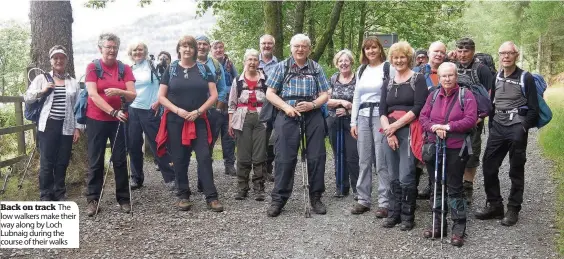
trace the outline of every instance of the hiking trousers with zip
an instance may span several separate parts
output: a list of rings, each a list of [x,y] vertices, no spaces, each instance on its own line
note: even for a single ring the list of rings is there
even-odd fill
[[[335,164],[335,173],[338,174],[337,163],[337,159],[339,155],[339,150],[337,150],[337,135],[339,131],[339,120],[342,120],[343,125],[344,147],[342,147],[342,152],[344,152],[344,171],[342,177],[341,182],[336,182],[336,189],[340,191],[342,186],[342,191],[345,193],[349,193],[351,186],[354,193],[357,193],[357,184],[359,173],[359,155],[357,147],[357,140],[353,138],[350,132],[350,124],[351,118],[350,116],[336,117],[331,116],[326,119],[328,125],[330,142],[332,147]]]

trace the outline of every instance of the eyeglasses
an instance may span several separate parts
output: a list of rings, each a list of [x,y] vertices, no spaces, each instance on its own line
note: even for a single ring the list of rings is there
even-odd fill
[[[446,52],[442,51],[433,51],[430,53],[437,55],[441,54],[442,55],[446,55]]]
[[[117,46],[103,46],[103,48],[116,51],[120,48]]]
[[[294,48],[299,49],[303,49],[305,50],[309,48],[309,46],[307,45],[293,45]]]
[[[516,52],[499,52],[499,54],[498,52],[499,56],[512,56],[518,53]]]
[[[270,42],[264,42],[260,43],[260,45],[274,45],[274,43]]]

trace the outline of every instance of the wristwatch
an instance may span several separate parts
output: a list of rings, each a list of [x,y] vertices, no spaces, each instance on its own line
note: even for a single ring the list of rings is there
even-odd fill
[[[317,107],[316,103],[315,102],[315,101],[310,102],[312,103],[313,107],[313,109],[316,109]]]
[[[197,112],[198,117],[199,116],[203,113],[198,109],[196,110]]]

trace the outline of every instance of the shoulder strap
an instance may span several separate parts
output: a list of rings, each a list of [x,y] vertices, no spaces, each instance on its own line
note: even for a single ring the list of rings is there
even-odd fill
[[[465,107],[465,93],[466,95],[465,90],[466,92],[465,88],[461,87],[459,87],[459,91],[458,95],[459,101],[461,108],[462,111],[464,111]]]
[[[483,64],[481,62],[477,62],[475,60],[472,66],[471,73],[472,79],[474,82],[474,84],[480,84],[479,78],[478,75],[478,70]]]
[[[390,91],[390,90],[393,86],[394,77],[390,77],[389,80],[387,87],[387,90]]]
[[[445,119],[444,124],[447,124],[448,122],[449,117],[452,110],[456,102],[454,99],[449,106],[447,110],[447,113],[445,115]],[[460,90],[459,93],[460,95]]]
[[[237,91],[237,95],[239,98],[241,94],[243,89],[243,84],[242,80],[237,79],[236,83]]]
[[[94,65],[95,63],[95,68],[96,74],[99,79],[102,79],[103,77],[104,72],[101,66],[101,61],[98,59],[94,59],[96,60],[93,60]]]
[[[522,92],[525,97],[527,97],[525,89],[525,85],[524,81],[526,73],[528,73],[527,71],[523,70],[520,77],[520,85]]]
[[[385,61],[384,64],[383,70],[384,76],[383,80],[390,78],[390,63]]]
[[[180,60],[174,60],[169,66],[169,79],[168,83],[170,86],[170,83],[173,77],[175,77],[177,75],[176,71],[179,61]]]
[[[148,63],[150,67],[151,71],[151,83],[155,82],[154,81],[154,77],[153,79],[154,75],[160,82],[160,76],[159,76],[157,71],[155,67],[153,62],[151,60],[147,60]]]
[[[367,66],[366,64],[362,64],[359,68],[358,77],[359,81],[361,77]]]
[[[125,66],[122,62],[118,60],[117,63],[118,61],[118,81],[123,81],[124,77],[125,70]]]
[[[46,72],[47,73],[43,73],[45,78],[47,81],[47,82],[54,83],[54,80],[50,73]]]
[[[207,76],[206,75],[208,74],[206,69],[206,65],[196,61],[196,63],[198,67],[200,74],[204,80],[207,80]],[[219,81],[219,77],[217,77],[216,80],[217,83]],[[217,75],[217,71],[216,69],[216,73]]]
[[[216,80],[217,81],[219,82],[221,79],[221,70],[223,69],[221,63],[220,65],[219,61],[214,58],[211,58],[215,68]]]
[[[411,78],[410,81],[410,85],[413,91],[415,92],[415,81],[418,74],[419,73],[414,73]]]

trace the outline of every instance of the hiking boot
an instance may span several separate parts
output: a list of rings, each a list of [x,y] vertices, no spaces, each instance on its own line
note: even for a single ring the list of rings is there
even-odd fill
[[[504,209],[502,205],[501,204],[497,205],[492,205],[491,203],[487,203],[487,204],[483,209],[479,210],[475,213],[475,217],[480,220],[498,219],[502,219],[504,216]]]
[[[138,182],[132,179],[130,179],[131,190],[136,190],[141,188],[142,186],[142,184],[136,183]]]
[[[127,214],[131,213],[131,204],[129,203],[123,203],[125,204],[120,204],[120,207],[121,211]]]
[[[366,212],[370,210],[370,208],[358,203],[355,203],[352,208],[351,210],[351,214],[356,214],[354,215],[360,214],[364,214],[362,213]]]
[[[518,216],[519,212],[517,210],[508,208],[508,209],[504,217],[501,221],[501,225],[506,226],[512,226],[516,224],[518,220]]]
[[[257,191],[256,193],[255,191],[254,197],[255,195],[255,200],[258,201],[264,201],[266,197],[264,196],[266,196],[264,191]]]
[[[267,210],[267,216],[270,217],[277,217],[281,213],[281,209],[282,209],[279,205],[275,204],[271,204],[269,208]]]
[[[165,183],[165,187],[168,191],[172,191],[171,192],[176,190],[176,188],[175,181],[170,181],[172,182]]]
[[[246,191],[238,191],[236,195],[235,196],[235,200],[245,200],[248,195],[248,192]]]
[[[179,210],[184,211],[189,211],[193,204],[192,203],[189,199],[180,199],[177,205]]]
[[[99,208],[97,212],[97,210],[98,202],[95,200],[89,200],[87,206],[87,214],[90,218],[99,212]]]
[[[425,200],[430,199],[431,192],[431,188],[432,189],[430,185],[427,185],[423,190],[418,193],[417,199],[420,199]]]
[[[208,203],[208,209],[212,210],[214,212],[222,212],[224,209],[223,205],[217,200],[214,200]]]
[[[237,175],[237,172],[234,166],[235,165],[226,165],[225,168],[225,173],[226,175],[235,176]]]
[[[321,199],[322,198],[318,196],[314,196],[310,201],[311,206],[314,213],[324,215],[322,214],[326,214],[326,206],[322,203]]]
[[[158,165],[159,164],[156,164],[154,165],[155,171],[160,171],[160,169]]]
[[[403,231],[407,231],[412,230],[415,224],[414,225],[414,221],[402,221],[400,226],[400,230]]]
[[[387,228],[392,228],[396,225],[400,223],[401,221],[399,217],[389,217],[385,218],[382,224],[382,227]]]
[[[464,237],[453,234],[451,238],[451,245],[458,247],[459,247],[463,246],[464,242]]]
[[[353,192],[353,199],[356,201],[358,201],[359,197],[357,192]]]
[[[345,196],[343,194],[340,190],[336,190],[334,193],[333,197],[337,198],[341,198]]]
[[[386,208],[380,207],[376,210],[375,215],[378,218],[387,218],[388,214],[388,209]]]
[[[473,182],[468,181],[464,180],[463,183],[464,194],[467,202],[467,204],[471,204],[472,200],[473,192]]]

